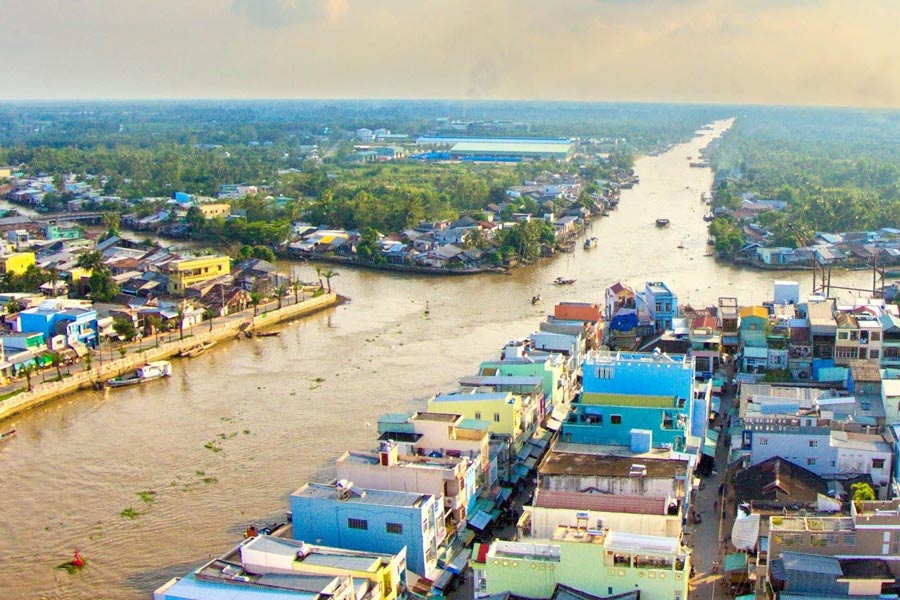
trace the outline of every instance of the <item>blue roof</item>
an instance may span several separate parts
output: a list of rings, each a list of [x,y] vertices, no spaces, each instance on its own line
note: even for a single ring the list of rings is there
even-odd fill
[[[443,394],[435,396],[434,401],[439,402],[479,401],[486,401],[510,398],[510,402],[513,401],[511,393],[507,392],[495,392],[491,393],[478,393],[470,394],[466,393],[460,394]]]
[[[180,580],[161,595],[164,600],[239,600],[245,598],[259,597],[268,600],[297,600],[301,598],[315,598],[318,594],[310,592],[268,588],[257,586],[230,584],[196,580],[192,575]]]

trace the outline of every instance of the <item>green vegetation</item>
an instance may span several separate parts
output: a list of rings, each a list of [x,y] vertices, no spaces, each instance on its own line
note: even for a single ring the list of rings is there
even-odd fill
[[[900,227],[900,128],[900,114],[892,112],[813,109],[755,108],[746,110],[725,135],[712,155],[718,183],[714,206],[739,209],[742,193],[751,192],[758,198],[784,201],[787,209],[762,213],[757,222],[772,234],[770,240],[772,245],[792,247],[807,243],[815,231],[834,232],[873,230],[883,227]],[[727,256],[734,250],[734,230],[717,220],[710,227],[710,234],[716,235],[717,249]]]
[[[120,512],[120,517],[127,519],[132,520],[136,518],[142,514],[141,512],[135,510],[133,507],[129,506]]]
[[[875,500],[876,496],[872,486],[864,482],[858,482],[851,485],[852,500],[856,506],[857,510],[861,510],[862,502]]]
[[[146,504],[152,504],[156,499],[157,492],[150,490],[144,490],[136,493],[140,500]]]

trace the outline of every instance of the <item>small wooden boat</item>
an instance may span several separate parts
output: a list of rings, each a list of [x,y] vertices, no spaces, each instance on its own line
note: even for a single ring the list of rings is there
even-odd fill
[[[256,332],[255,335],[257,337],[275,337],[280,336],[281,331],[271,331],[269,332]]]
[[[181,351],[177,356],[185,358],[183,357],[191,358],[199,356],[207,350],[215,345],[217,343],[214,341],[207,341]]]
[[[669,219],[665,218],[658,218],[655,223],[657,227],[662,228],[667,227],[670,223]]]
[[[574,284],[576,280],[577,279],[573,279],[561,277],[557,277],[554,281],[555,286],[556,285],[567,285]]]
[[[541,297],[540,295],[536,295],[531,297],[531,305],[535,305],[541,302]]]
[[[683,240],[678,244],[677,248],[680,249],[685,249],[686,247],[684,242]]]
[[[153,361],[139,367],[132,374],[118,377],[107,380],[106,384],[111,387],[121,387],[145,383],[159,378],[171,376],[172,373],[170,361]]]
[[[4,442],[7,441],[16,435],[16,431],[17,430],[13,429],[1,434],[0,435],[0,442]]]
[[[598,237],[592,237],[585,240],[583,246],[585,250],[596,248],[598,244]]]

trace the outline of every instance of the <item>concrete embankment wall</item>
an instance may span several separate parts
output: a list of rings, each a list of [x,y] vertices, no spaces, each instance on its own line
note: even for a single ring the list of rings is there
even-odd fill
[[[148,361],[163,360],[174,356],[203,342],[233,340],[242,326],[253,321],[255,327],[265,327],[317,312],[336,305],[341,301],[336,293],[330,293],[253,317],[249,314],[246,319],[238,319],[225,323],[215,323],[212,332],[203,325],[196,326],[190,336],[185,339],[162,343],[157,347],[149,348],[139,354],[131,354],[119,359],[101,362],[95,357],[90,372],[79,372],[58,381],[35,384],[30,392],[23,392],[0,403],[0,422],[56,398],[79,390],[93,387],[95,381],[103,381],[134,370],[138,366]]]

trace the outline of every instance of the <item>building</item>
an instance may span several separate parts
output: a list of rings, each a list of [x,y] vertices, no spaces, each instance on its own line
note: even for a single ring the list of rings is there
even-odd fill
[[[165,266],[169,277],[168,292],[177,295],[184,295],[187,287],[200,282],[230,274],[230,257],[214,255],[188,258],[172,261]]]
[[[694,360],[696,376],[705,379],[712,377],[720,365],[722,335],[715,317],[707,315],[696,317],[692,320],[689,337],[691,344],[691,355]]]
[[[452,146],[449,151],[449,157],[454,160],[569,160],[573,152],[573,140],[562,138],[461,138],[419,137],[416,145],[439,146]]]
[[[483,420],[488,423],[490,433],[495,436],[501,436],[509,439],[513,448],[513,452],[517,452],[533,432],[536,424],[527,422],[521,397],[508,392],[497,392],[495,393],[453,393],[436,395],[428,400],[427,408],[430,413],[441,413],[458,414],[470,419]],[[526,429],[526,425],[531,425],[530,430]]]
[[[10,273],[20,275],[24,273],[31,266],[37,264],[34,252],[14,252],[0,256],[0,274],[5,274]]]
[[[259,535],[245,539],[237,548],[224,555],[208,562],[184,578],[174,578],[155,591],[153,600],[218,600],[225,598],[237,600],[257,598],[265,600],[297,599],[310,600],[396,600],[404,595],[406,572],[406,553],[386,554],[354,551],[317,545],[266,535]]]
[[[431,578],[437,573],[438,524],[443,522],[443,508],[434,496],[426,494],[358,488],[349,483],[339,484],[308,483],[290,495],[293,526],[293,538],[300,540],[311,539],[326,545],[362,551],[399,553],[406,549],[408,568],[420,576]]]
[[[228,217],[231,213],[231,205],[224,203],[209,203],[205,204],[196,204],[197,207],[205,218],[210,219],[218,217]]]
[[[649,353],[601,352],[592,352],[585,360],[582,368],[583,392],[572,404],[572,412],[562,426],[562,439],[566,442],[605,445],[626,446],[634,449],[666,446],[679,451],[686,451],[690,435],[701,439],[705,436],[708,408],[706,399],[694,399],[694,364],[692,359],[683,355],[667,355],[659,352]],[[694,418],[695,406],[700,418]]]
[[[62,222],[58,223],[49,223],[44,226],[44,235],[47,240],[70,239],[81,239],[83,236],[83,230],[75,224]]]
[[[837,326],[834,315],[834,300],[829,300],[817,302],[809,302],[807,308],[813,352],[813,359],[834,359]]]
[[[643,298],[649,317],[658,332],[668,330],[672,328],[672,319],[679,317],[678,308],[677,297],[667,286],[664,282],[647,282],[645,285],[645,290]]]
[[[860,503],[858,509],[855,503],[850,502],[850,516],[770,516],[768,547],[769,557],[776,557],[786,551],[833,557],[839,559],[865,558],[878,559],[886,561],[894,578],[900,574],[900,498],[888,501],[865,501]]]
[[[98,338],[97,313],[93,308],[89,308],[79,301],[68,301],[60,299],[45,301],[38,306],[17,312],[17,332],[40,332],[54,351],[66,346],[78,348],[83,346],[96,348]],[[54,339],[59,336],[64,337],[59,343]]]
[[[336,460],[336,476],[340,479],[350,481],[362,487],[433,495],[444,509],[441,520],[437,524],[437,544],[443,544],[446,538],[465,527],[468,514],[474,506],[477,495],[478,470],[481,463],[465,458],[401,455],[397,444],[391,441],[383,441],[378,452],[346,452]]]
[[[575,375],[570,375],[571,370],[566,367],[566,358],[559,354],[541,355],[525,355],[522,348],[506,346],[503,359],[499,361],[487,361],[480,364],[479,369],[479,374],[485,376],[534,376],[541,377],[547,410],[559,405],[568,400],[575,382]]]
[[[885,561],[880,559],[842,559],[797,552],[782,552],[778,557],[773,559],[769,568],[769,574],[772,591],[778,593],[778,597],[787,600],[807,598],[858,598],[872,598],[893,599],[897,598],[896,592],[883,595],[884,586],[896,584],[896,580]]]
[[[691,557],[690,550],[682,546],[677,538],[639,535],[605,529],[559,525],[549,539],[527,539],[520,542],[494,541],[487,551],[483,568],[484,589],[488,594],[506,592],[524,598],[550,598],[557,585],[561,583],[586,593],[601,596],[625,593],[640,589],[640,600],[687,600]],[[476,590],[483,586],[476,582]]]

